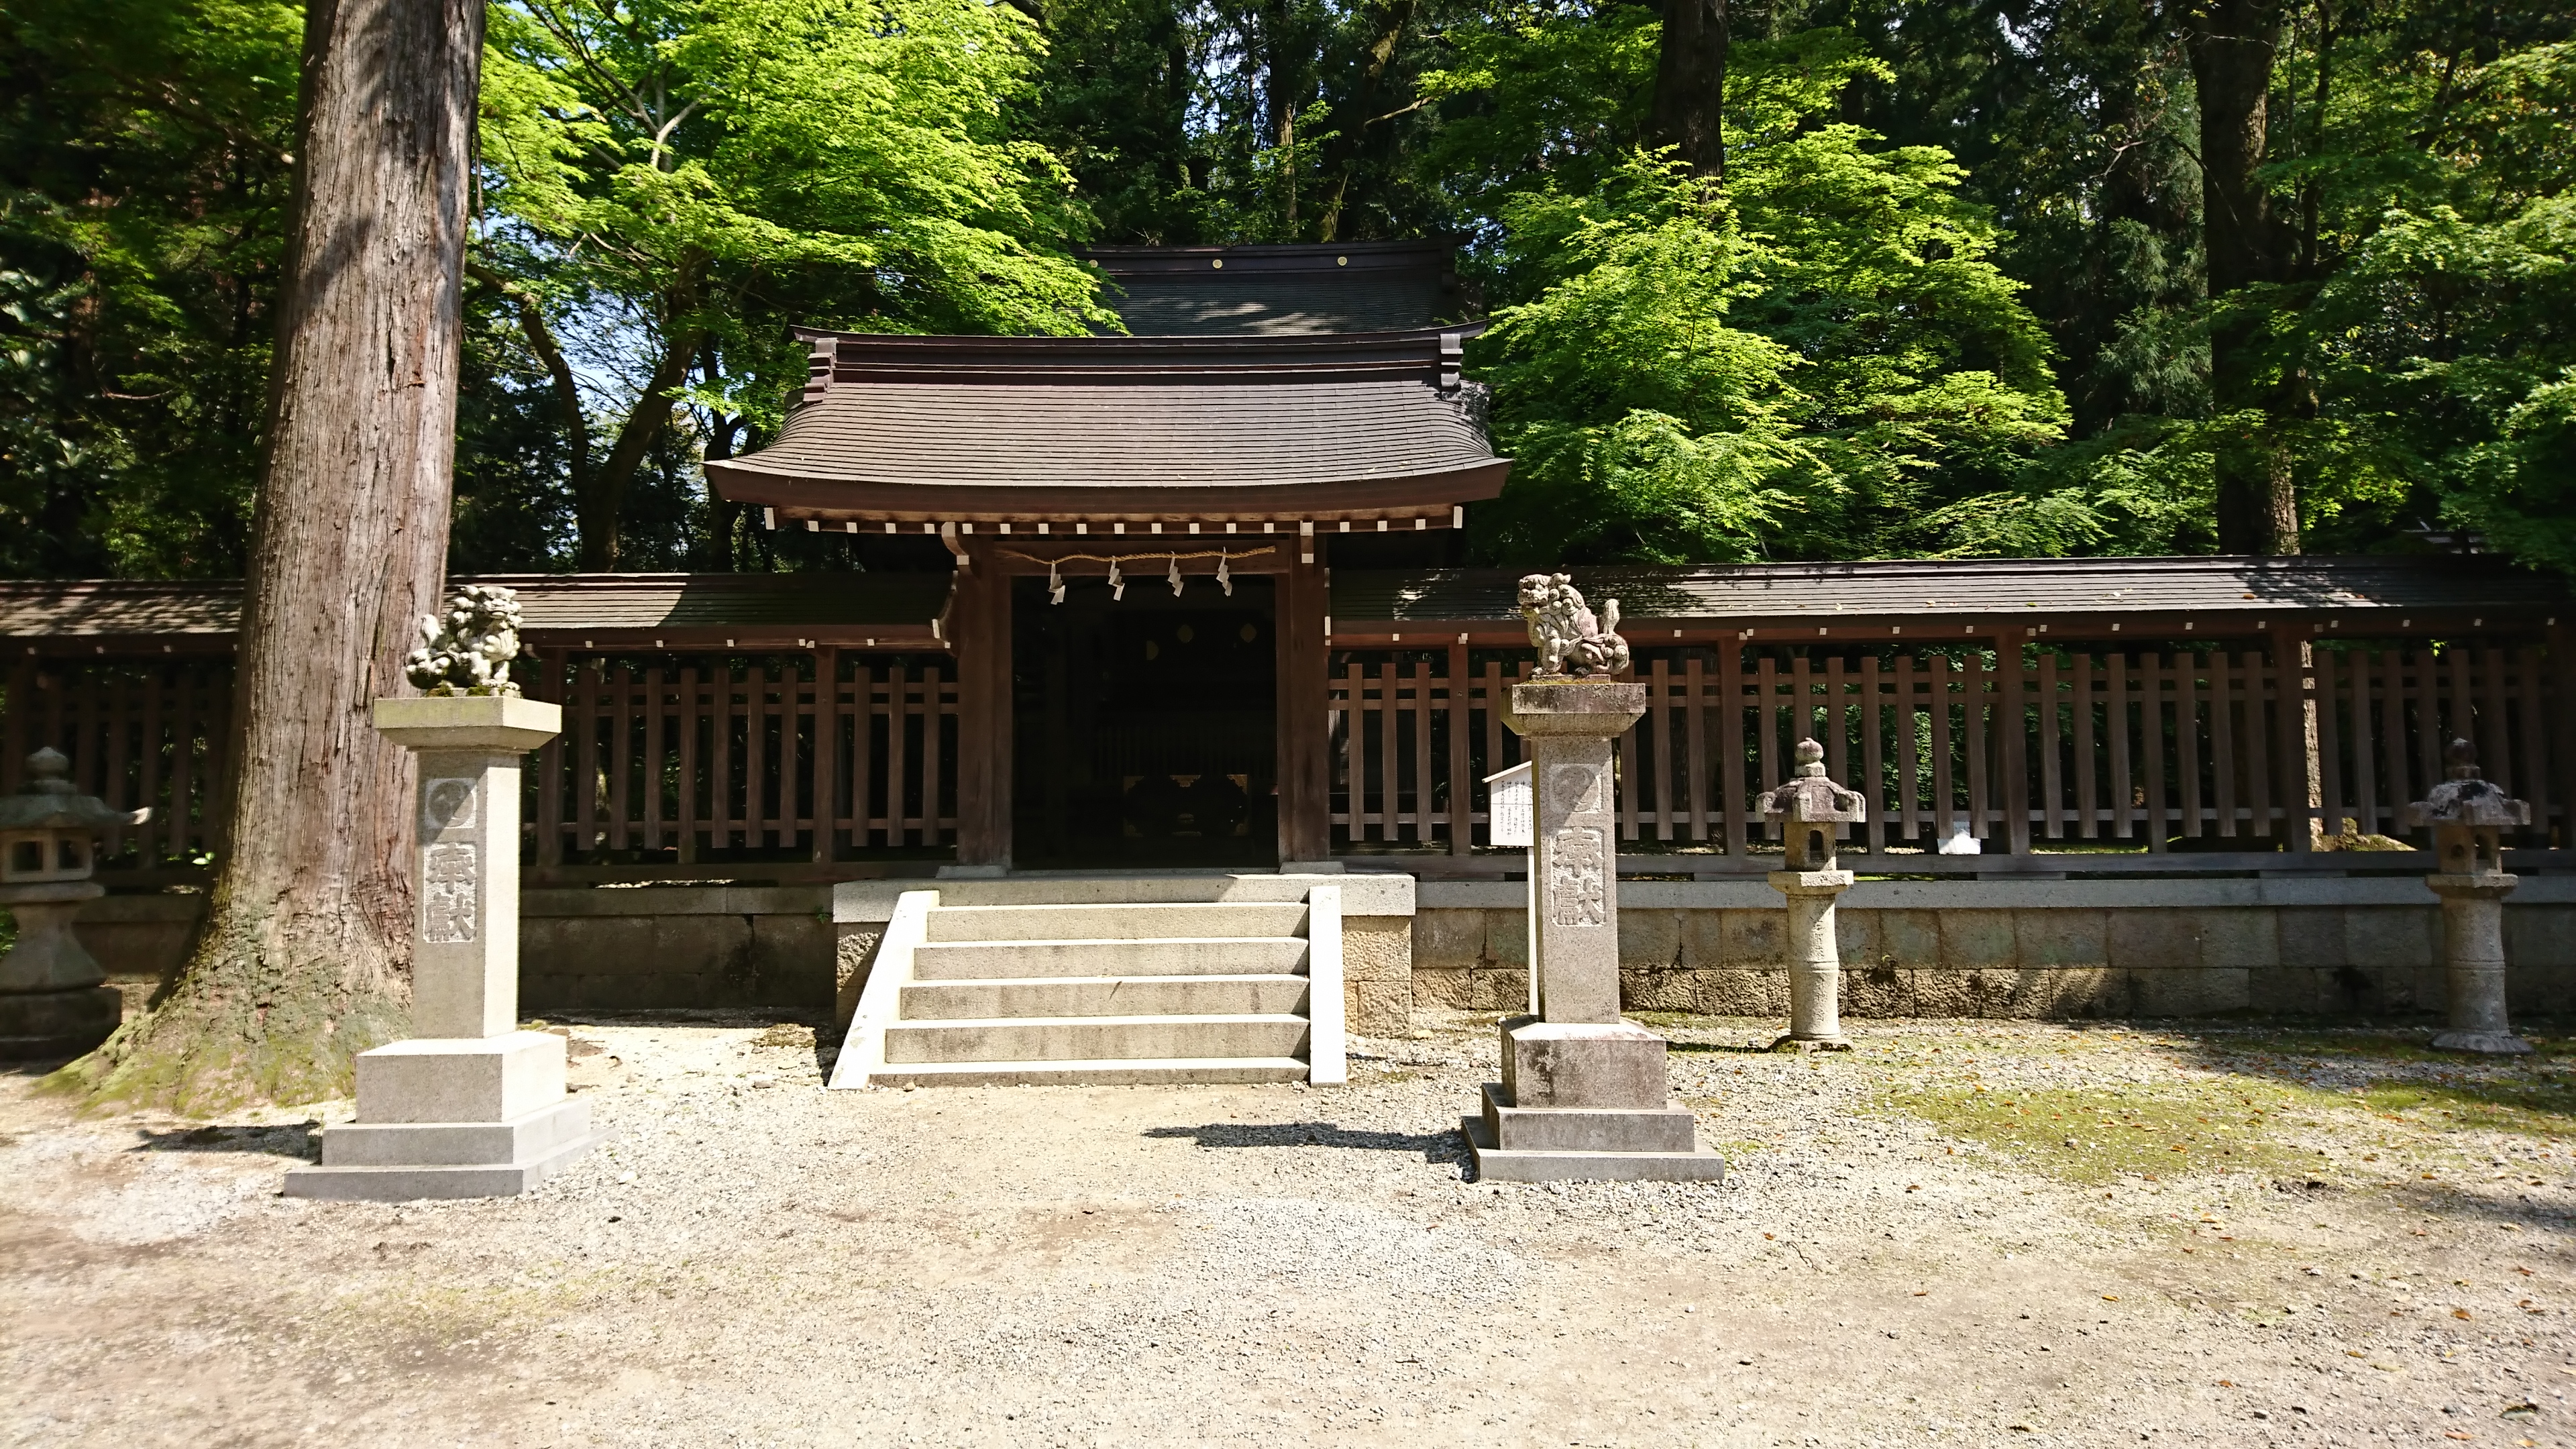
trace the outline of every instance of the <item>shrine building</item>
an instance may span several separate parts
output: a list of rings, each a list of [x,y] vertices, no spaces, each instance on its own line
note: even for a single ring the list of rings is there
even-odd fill
[[[1271,866],[1330,855],[1326,778],[1327,570],[1334,544],[1352,535],[1451,533],[1469,505],[1498,495],[1509,471],[1481,427],[1481,391],[1462,377],[1462,344],[1473,331],[1444,248],[1429,243],[1103,250],[1094,254],[1131,336],[927,337],[799,332],[810,348],[809,381],[770,447],[706,466],[711,486],[779,528],[935,538],[950,552],[956,578],[940,633],[958,663],[956,865],[971,868],[1132,865]]]
[[[1507,484],[1464,361],[1477,310],[1436,243],[1102,249],[1124,336],[928,338],[808,331],[809,377],[769,447],[705,464],[712,489],[775,529],[837,537],[825,565],[779,574],[484,575],[520,596],[526,693],[562,705],[565,729],[525,769],[522,1000],[532,1012],[757,1006],[836,1015],[844,1075],[876,1082],[1334,1080],[1349,1033],[1400,1035],[1418,1006],[1516,1011],[1528,1001],[1524,853],[1493,845],[1486,778],[1522,760],[1505,705],[1533,662],[1509,567],[1468,567],[1463,524]],[[2576,606],[2563,579],[2431,549],[2373,557],[1973,559],[1571,568],[1594,604],[1616,597],[1647,712],[1613,747],[1623,1007],[1744,1016],[1781,1009],[1779,845],[1757,807],[1809,737],[1867,810],[1842,832],[1845,1015],[2184,1015],[2265,1010],[2396,1019],[2440,1009],[2440,920],[2424,833],[2405,823],[2459,738],[2531,817],[2502,843],[2521,884],[2505,919],[2516,1012],[2576,1010]],[[28,579],[0,583],[0,790],[38,745],[60,749],[80,790],[151,818],[107,845],[83,937],[137,991],[179,961],[220,853],[238,583]]]

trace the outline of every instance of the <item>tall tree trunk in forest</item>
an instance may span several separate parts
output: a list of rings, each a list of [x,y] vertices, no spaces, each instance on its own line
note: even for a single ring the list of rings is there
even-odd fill
[[[638,469],[672,418],[675,397],[686,378],[691,360],[704,336],[694,328],[677,325],[603,462],[585,478],[575,481],[575,507],[580,567],[587,572],[616,571],[620,560],[623,503]]]
[[[264,455],[234,687],[232,777],[226,784],[223,846],[207,914],[185,963],[145,1013],[53,1080],[96,1101],[148,1104],[201,1115],[251,1101],[308,1102],[348,1093],[354,1055],[407,1032],[413,787],[407,754],[371,728],[371,699],[396,692],[418,617],[434,610],[445,563],[462,327],[461,274],[484,18],[481,0],[306,0],[295,168]]]
[[[2284,237],[2258,172],[2266,157],[2269,95],[2282,23],[2280,0],[2209,0],[2193,15],[2190,47],[2199,105],[2205,244],[2210,294],[2223,313],[2211,336],[2212,402],[2220,413],[2279,413],[2279,387],[2265,375],[2263,321],[2247,308],[2227,309],[2223,299],[2240,289],[2281,279]],[[2257,426],[2218,452],[2216,520],[2220,550],[2227,553],[2292,554],[2301,551],[2295,481],[2286,445],[2269,424]]]
[[[1318,220],[1317,240],[1327,242],[1340,239],[1342,220],[1355,178],[1368,157],[1392,153],[1395,145],[1379,127],[1422,107],[1424,99],[1402,106],[1395,102],[1393,64],[1422,0],[1371,0],[1364,13],[1368,43],[1363,49],[1359,71],[1352,84],[1349,104],[1353,113],[1338,118],[1338,129],[1323,158],[1320,173],[1334,177],[1334,189]]]
[[[1730,43],[1728,0],[1665,0],[1653,105],[1654,132],[1659,143],[1673,146],[1695,175],[1723,180],[1725,164],[1722,119]]]

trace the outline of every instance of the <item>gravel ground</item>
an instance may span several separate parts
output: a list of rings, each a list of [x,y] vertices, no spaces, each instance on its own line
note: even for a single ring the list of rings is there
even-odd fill
[[[0,1437],[8,1444],[1375,1444],[2320,1444],[2575,1443],[2571,1146],[2566,1059],[2474,1068],[2426,1056],[2421,1033],[2305,1033],[2155,1024],[1860,1023],[1855,1053],[1802,1058],[1750,1052],[1777,1023],[1654,1018],[1675,1040],[1674,1083],[1737,1169],[1724,1186],[1477,1184],[1455,1125],[1496,1067],[1491,1018],[1425,1015],[1414,1038],[1357,1043],[1353,1086],[825,1091],[810,1029],[767,1019],[605,1019],[571,1024],[576,1082],[618,1140],[522,1199],[388,1206],[283,1199],[279,1175],[348,1104],[202,1124],[130,1117],[76,1120],[25,1073],[0,1077]]]

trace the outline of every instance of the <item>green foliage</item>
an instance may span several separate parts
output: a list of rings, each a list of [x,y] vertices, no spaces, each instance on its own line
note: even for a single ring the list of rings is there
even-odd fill
[[[246,544],[252,479],[265,403],[271,296],[286,187],[301,16],[295,6],[256,0],[28,0],[0,11],[0,69],[8,102],[0,111],[0,571],[175,576],[237,574]]]
[[[2287,463],[2312,551],[2407,548],[2422,527],[2472,528],[2521,561],[2576,571],[2575,19],[2561,7],[2284,7],[2268,102],[2269,271],[2213,304],[2207,297],[2188,12],[2135,0],[1828,0],[1730,7],[1725,177],[1704,195],[1654,163],[1659,6],[1610,0],[507,0],[492,11],[453,543],[458,568],[847,566],[846,547],[763,534],[704,489],[698,461],[760,446],[805,365],[789,325],[1064,334],[1112,326],[1071,250],[1084,241],[1173,243],[1450,236],[1499,325],[1477,350],[1501,447],[1519,460],[1511,497],[1472,513],[1480,550],[1524,560],[2183,552],[2212,548],[2215,470],[2254,451]],[[301,14],[263,0],[25,0],[0,25],[0,572],[228,575],[240,569],[259,445]],[[2212,336],[2224,339],[2225,400],[2213,400]]]
[[[2044,335],[1992,261],[1992,223],[1956,196],[1957,170],[1937,148],[1881,148],[1858,126],[1797,124],[1871,63],[1830,35],[1743,49],[1747,121],[1722,190],[1637,154],[1586,195],[1542,188],[1506,202],[1504,271],[1535,291],[1530,300],[1503,310],[1475,354],[1493,387],[1497,444],[1519,459],[1506,499],[1483,517],[1481,546],[1500,558],[1719,560],[1981,550],[1996,538],[2090,540],[2106,531],[2081,495],[2052,496],[2033,523],[1998,528],[2002,494],[2065,429]]]
[[[2576,45],[2562,42],[2508,55],[2450,78],[2469,101],[2457,107],[2444,143],[2393,161],[2356,154],[2331,157],[2306,170],[2338,224],[2341,265],[2308,291],[2259,299],[2278,309],[2279,366],[2309,368],[2318,379],[2319,417],[2306,450],[2312,494],[2330,502],[2386,505],[2484,531],[2503,549],[2534,563],[2576,572],[2576,252],[2576,65]],[[2356,144],[2384,141],[2387,120],[2358,112],[2347,119]]]
[[[485,156],[497,177],[486,198],[496,213],[555,243],[588,242],[558,281],[638,297],[698,288],[724,302],[754,281],[810,269],[834,274],[850,319],[909,330],[1077,333],[1096,318],[1089,277],[1057,250],[1079,223],[1063,171],[1043,149],[1005,136],[1001,107],[1026,82],[1035,37],[1017,11],[967,0],[711,0],[647,5],[534,0],[493,11],[483,101]],[[703,318],[655,318],[661,324],[716,326],[736,314],[722,307]]]
[[[1010,135],[1006,112],[1027,91],[1039,44],[1022,12],[973,0],[524,0],[493,9],[481,109],[487,204],[498,224],[483,261],[485,284],[513,299],[533,357],[579,407],[564,409],[582,562],[591,568],[617,565],[629,488],[651,460],[684,395],[696,405],[683,430],[757,433],[776,422],[777,399],[803,372],[803,358],[782,336],[791,321],[878,331],[1078,333],[1113,319],[1092,301],[1093,277],[1064,253],[1087,222],[1063,168],[1045,148]],[[586,386],[573,363],[586,355],[612,383]],[[595,426],[607,443],[593,456],[585,434]]]
[[[1453,208],[1462,214],[1498,216],[1508,200],[1536,190],[1587,196],[1631,154],[1649,143],[1645,122],[1656,65],[1659,25],[1653,10],[1633,5],[1558,7],[1525,3],[1502,8],[1482,24],[1461,26],[1448,37],[1453,53],[1447,64],[1420,77],[1421,95],[1441,106],[1445,123],[1431,135],[1420,160],[1421,171],[1439,180]]]
[[[1097,212],[1103,242],[1158,244],[1372,239],[1417,236],[1444,220],[1436,186],[1425,184],[1419,150],[1435,129],[1416,80],[1439,54],[1441,21],[1470,7],[1451,0],[1025,0],[1039,21],[1049,49],[1027,111],[1035,138],[1063,157]]]

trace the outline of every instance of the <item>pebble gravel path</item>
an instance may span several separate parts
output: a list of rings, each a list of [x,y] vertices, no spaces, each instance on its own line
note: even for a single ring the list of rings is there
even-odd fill
[[[2548,1102],[2506,1124],[2440,1113],[2483,1079],[2420,1051],[2421,1032],[2308,1039],[2241,1025],[1855,1022],[1856,1052],[1806,1057],[1753,1052],[1777,1023],[1669,1020],[1675,1088],[1735,1170],[1723,1186],[1477,1183],[1455,1126],[1496,1068],[1492,1018],[1424,1013],[1412,1038],[1356,1042],[1353,1085],[827,1091],[811,1028],[770,1018],[607,1018],[570,1024],[576,1083],[616,1141],[521,1199],[397,1205],[315,1203],[278,1196],[280,1175],[349,1104],[199,1122],[74,1115],[23,1072],[0,1081],[0,1445],[1126,1445],[2576,1444],[2572,1153]]]

